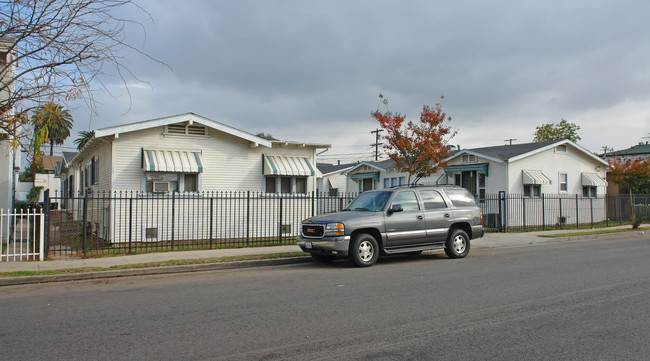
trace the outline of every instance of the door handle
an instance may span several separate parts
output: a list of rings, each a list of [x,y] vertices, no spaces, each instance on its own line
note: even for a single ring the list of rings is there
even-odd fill
[[[417,220],[422,220],[423,218],[423,216],[422,215],[418,215],[417,218]]]
[[[445,218],[449,218],[450,216],[450,214],[446,213],[448,214],[444,214],[444,216]]]

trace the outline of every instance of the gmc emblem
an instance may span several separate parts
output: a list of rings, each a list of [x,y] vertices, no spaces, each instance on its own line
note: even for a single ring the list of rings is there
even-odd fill
[[[316,232],[315,228],[307,228],[306,231],[306,233],[312,233],[312,234]]]

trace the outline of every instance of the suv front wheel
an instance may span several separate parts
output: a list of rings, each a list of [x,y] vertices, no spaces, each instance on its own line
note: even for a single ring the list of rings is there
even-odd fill
[[[454,229],[449,235],[447,242],[446,242],[444,251],[449,258],[461,258],[465,257],[468,253],[470,248],[470,241],[468,236],[466,232],[460,229]]]
[[[372,266],[377,261],[379,254],[379,248],[376,239],[371,235],[364,233],[360,233],[354,237],[350,251],[350,258],[358,267],[365,267]]]

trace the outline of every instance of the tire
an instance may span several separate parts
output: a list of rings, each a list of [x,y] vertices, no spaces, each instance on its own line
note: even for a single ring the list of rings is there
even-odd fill
[[[350,249],[350,257],[357,267],[368,267],[373,265],[378,259],[380,250],[377,242],[375,238],[368,234],[362,233],[355,236]]]
[[[470,240],[466,232],[460,229],[454,229],[449,235],[447,242],[446,242],[444,251],[449,258],[462,258],[466,256],[469,252],[470,248]]]
[[[317,254],[310,254],[313,260],[320,263],[325,263],[333,261],[335,257],[333,256]]]

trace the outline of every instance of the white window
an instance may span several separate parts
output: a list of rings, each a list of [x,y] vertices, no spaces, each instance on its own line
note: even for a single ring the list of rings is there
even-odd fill
[[[466,154],[462,155],[462,163],[475,163],[479,160],[478,159],[476,155],[469,154]]]
[[[568,174],[566,173],[560,173],[559,176],[559,191],[562,192],[568,192]]]
[[[145,176],[146,192],[151,193],[189,192],[199,192],[199,175],[195,173],[156,172],[146,172]]]
[[[583,197],[588,198],[597,198],[597,187],[595,186],[583,186]]]
[[[524,187],[524,197],[538,198],[541,197],[541,185],[531,184],[525,184]]]
[[[265,176],[265,193],[273,193],[290,194],[294,193],[299,194],[307,194],[307,177],[276,176]]]

